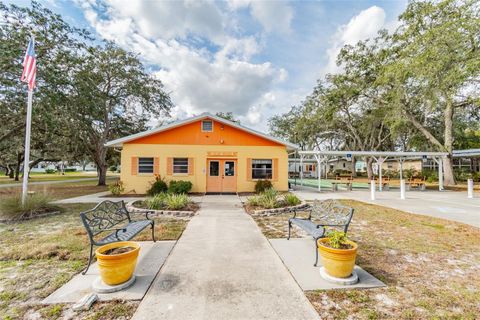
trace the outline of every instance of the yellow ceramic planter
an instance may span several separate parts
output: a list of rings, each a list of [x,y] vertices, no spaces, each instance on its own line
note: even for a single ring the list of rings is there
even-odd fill
[[[328,238],[323,238],[318,240],[318,248],[319,252],[322,262],[322,264],[328,274],[331,276],[339,278],[345,278],[349,277],[352,273],[355,263],[355,261],[358,245],[352,241],[348,241],[346,242],[353,246],[351,249],[337,249],[333,248],[323,245],[323,243],[328,242]]]
[[[137,243],[129,241],[124,241],[122,242],[117,242],[108,244],[100,247],[95,251],[101,278],[105,284],[112,285],[116,285],[125,282],[131,278],[135,269],[140,247]],[[127,246],[135,248],[135,249],[131,251],[114,255],[108,255],[102,254],[107,250],[120,247],[124,247]]]

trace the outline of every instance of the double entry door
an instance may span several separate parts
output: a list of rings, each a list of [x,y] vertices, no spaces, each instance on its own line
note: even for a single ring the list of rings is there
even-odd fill
[[[230,159],[207,159],[207,192],[222,193],[232,193],[236,192],[237,180],[237,161]]]

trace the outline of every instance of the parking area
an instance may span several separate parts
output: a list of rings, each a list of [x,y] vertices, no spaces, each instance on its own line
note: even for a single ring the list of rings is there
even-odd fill
[[[376,192],[375,200],[371,200],[370,195],[370,191],[365,190],[341,191],[337,192],[325,191],[319,192],[315,189],[306,187],[295,186],[295,193],[300,197],[307,201],[316,199],[320,200],[331,199],[351,199],[402,210],[411,213],[420,214],[460,222],[471,225],[476,227],[480,227],[480,194],[475,194],[473,199],[467,198],[467,192],[447,191],[434,191],[430,190],[424,191],[411,191],[406,193],[406,199],[400,199],[400,191],[395,189],[388,191]]]

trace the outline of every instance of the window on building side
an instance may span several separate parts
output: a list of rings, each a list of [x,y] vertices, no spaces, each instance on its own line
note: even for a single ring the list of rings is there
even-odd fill
[[[138,158],[138,172],[141,173],[153,173],[154,171],[154,158],[152,157],[141,157],[143,158]]]
[[[212,132],[213,130],[213,122],[210,120],[203,120],[202,123],[202,131],[207,132]]]
[[[271,179],[272,177],[272,160],[270,159],[253,159],[252,162],[252,178],[255,179]]]
[[[173,161],[173,173],[188,173],[188,158],[174,158]]]

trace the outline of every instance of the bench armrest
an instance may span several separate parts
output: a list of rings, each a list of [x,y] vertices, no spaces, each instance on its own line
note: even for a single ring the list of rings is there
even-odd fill
[[[147,210],[149,211],[145,211],[145,218],[148,220],[153,220],[149,218],[149,214],[153,214],[155,212],[152,210]]]

